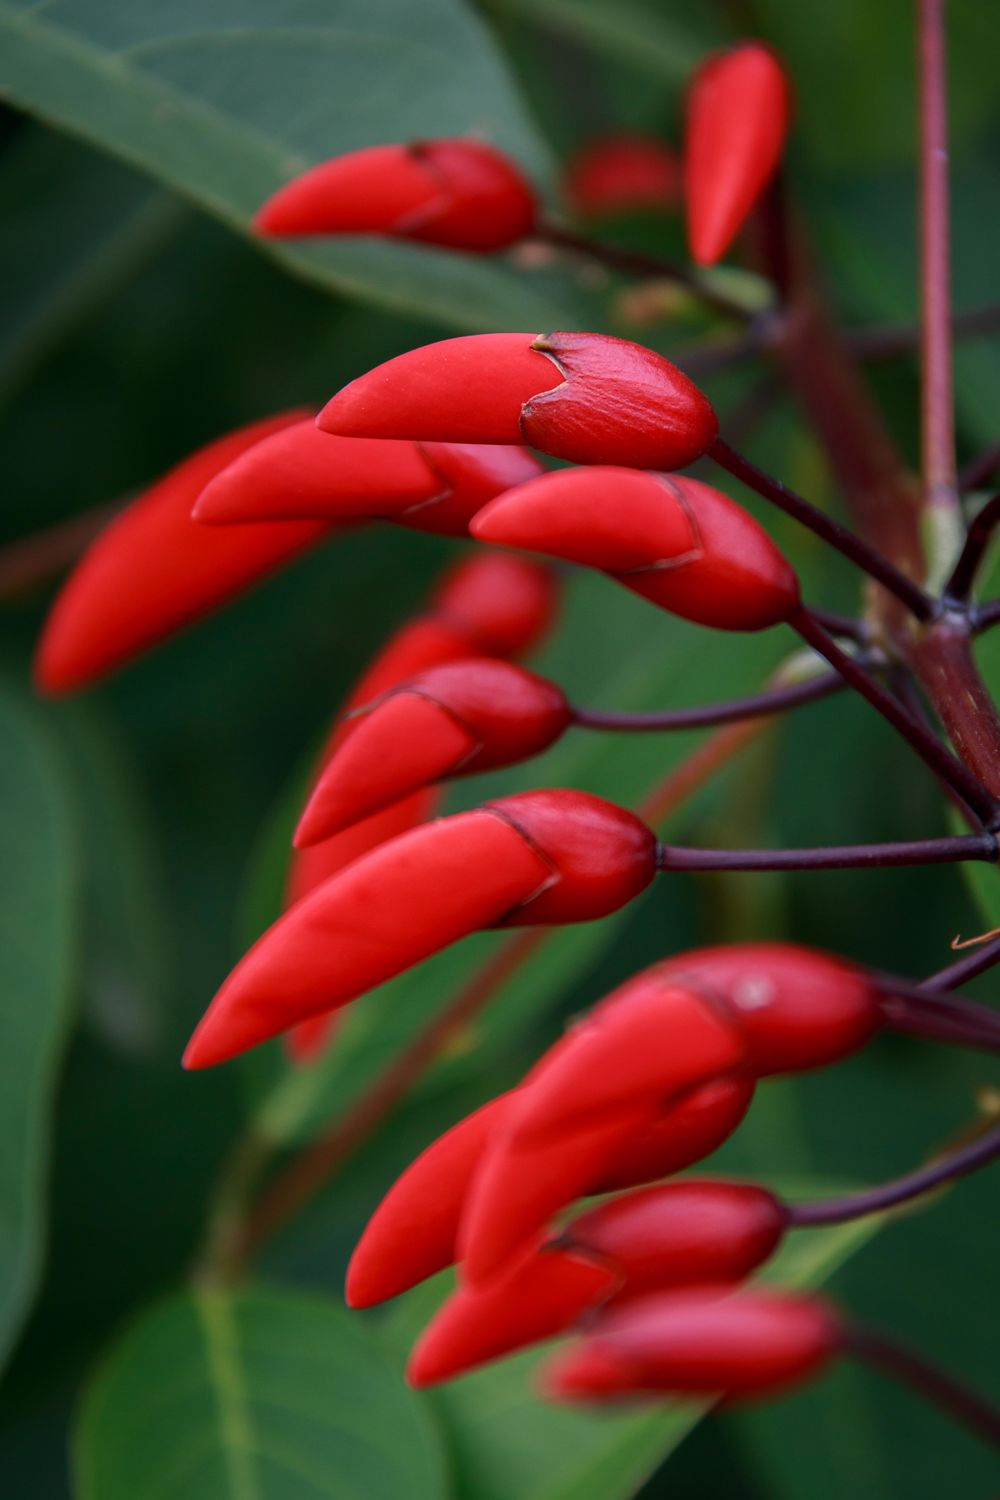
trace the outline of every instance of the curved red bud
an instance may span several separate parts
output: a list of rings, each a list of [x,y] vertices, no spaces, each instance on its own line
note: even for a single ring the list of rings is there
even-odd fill
[[[777,1199],[765,1189],[749,1184],[689,1179],[622,1195],[570,1221],[560,1237],[559,1244],[598,1257],[623,1279],[617,1300],[660,1288],[708,1282],[742,1281],[772,1255],[786,1228],[785,1212]]]
[[[611,467],[593,467],[545,474],[498,497],[475,516],[469,528],[479,540],[527,548],[603,570],[633,592],[682,617],[717,628],[755,631],[787,619],[799,604],[799,587],[793,569],[754,517],[721,492],[690,478]]]
[[[495,148],[472,140],[446,139],[433,141],[376,146],[352,152],[317,165],[285,185],[264,204],[255,217],[254,226],[263,234],[279,236],[378,234],[417,240],[469,251],[494,251],[515,243],[533,230],[538,208],[533,190],[516,165]]]
[[[706,1285],[696,1288],[652,1294],[603,1313],[588,1338],[553,1361],[546,1372],[545,1393],[556,1398],[583,1399],[636,1392],[719,1393],[731,1398],[777,1391],[800,1383],[828,1363],[841,1347],[842,1337],[836,1316],[822,1301],[782,1292]]]
[[[482,809],[423,825],[370,851],[287,911],[255,944],[224,983],[197,1028],[184,1056],[185,1067],[198,1068],[220,1063],[318,1013],[345,1004],[470,933],[496,924],[554,878],[550,864],[505,819]]]
[[[787,133],[791,109],[791,87],[780,62],[768,48],[753,41],[709,59],[696,73],[687,95],[684,174],[690,249],[695,261],[706,266],[722,258],[778,164]]]
[[[796,945],[781,943],[750,943],[704,948],[681,954],[656,968],[662,982],[689,985],[715,998],[738,1016],[753,1071],[759,1076],[826,1065],[852,1053],[863,1045],[880,1025],[879,995],[870,977],[864,971],[832,955]]]
[[[35,659],[35,683],[46,693],[60,693],[81,687],[115,669],[253,585],[329,533],[329,525],[297,522],[217,532],[195,524],[190,517],[195,500],[212,478],[257,443],[303,419],[301,410],[254,422],[199,449],[131,503],[102,531],[65,583],[48,616]]]
[[[442,616],[470,633],[479,651],[502,657],[520,656],[534,646],[549,631],[558,603],[559,583],[552,570],[543,564],[497,552],[479,552],[447,569],[432,597],[433,605]],[[434,445],[424,445],[428,452]]]
[[[396,1180],[370,1219],[354,1251],[347,1271],[346,1300],[352,1308],[368,1307],[392,1298],[454,1263],[456,1256],[456,1235],[466,1191],[492,1132],[500,1125],[513,1095],[508,1092],[486,1103],[431,1143]]]
[[[287,877],[284,904],[286,909],[303,898],[370,850],[430,820],[436,813],[440,799],[436,788],[427,788],[365,819],[322,843],[303,850],[293,850]],[[286,1050],[294,1062],[308,1064],[324,1051],[343,1013],[339,1009],[318,1014],[294,1026],[286,1035]]]
[[[485,1289],[460,1288],[444,1302],[415,1345],[407,1366],[407,1381],[416,1388],[436,1384],[503,1356],[559,1335],[575,1324],[583,1314],[603,1300],[617,1284],[615,1273],[568,1250],[544,1248],[516,1269],[506,1281]]]
[[[213,524],[320,519],[341,522],[387,520],[418,530],[450,535],[467,535],[468,521],[488,501],[509,487],[542,473],[539,463],[523,448],[514,446],[425,444],[404,441],[336,437],[320,431],[311,419],[266,438],[217,475],[202,492],[193,511],[196,521]]]
[[[430,439],[460,442],[525,443],[555,456],[581,463],[627,464],[639,468],[679,469],[706,452],[716,435],[717,420],[709,400],[677,367],[644,346],[607,335],[563,332],[547,334],[487,334],[450,339],[405,353],[352,382],[330,401],[317,419],[325,430],[349,436]]]
[[[422,671],[376,701],[354,723],[349,734],[320,777],[296,833],[296,843],[303,846],[323,839],[350,823],[420,788],[449,776],[468,774],[512,764],[541,752],[558,738],[570,721],[570,708],[557,686],[511,664],[490,658],[472,658]]]
[[[573,157],[566,167],[564,177],[566,194],[574,212],[584,218],[596,218],[640,210],[665,211],[679,200],[681,188],[681,165],[675,151],[653,136],[624,133],[595,139]]]
[[[711,1081],[694,1089],[664,1113],[638,1123],[628,1138],[620,1144],[615,1160],[605,1168],[599,1180],[590,1185],[591,1192],[611,1192],[655,1181],[703,1160],[727,1140],[745,1117],[754,1093],[754,1081],[747,1076],[735,1075]]]

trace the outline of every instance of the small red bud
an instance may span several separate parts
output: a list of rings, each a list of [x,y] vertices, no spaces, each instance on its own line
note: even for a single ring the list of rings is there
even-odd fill
[[[227,979],[198,1026],[185,1055],[186,1067],[204,1067],[226,1060],[313,1015],[343,1005],[476,930],[501,925],[529,925],[590,920],[613,911],[639,893],[655,874],[655,837],[638,818],[606,801],[575,791],[552,790],[522,794],[422,826],[369,852],[290,909],[262,936]]]
[[[684,173],[690,249],[695,261],[706,266],[719,260],[724,254],[778,165],[787,132],[791,108],[791,87],[780,62],[769,49],[753,41],[711,58],[697,70],[687,94]]]
[[[754,1080],[744,1075],[733,1075],[711,1081],[696,1088],[661,1114],[638,1121],[628,1139],[620,1146],[615,1160],[605,1167],[599,1180],[591,1185],[592,1192],[610,1192],[655,1181],[703,1160],[727,1140],[745,1117],[754,1093]]]
[[[298,522],[214,532],[191,521],[192,506],[205,486],[243,453],[280,430],[301,422],[304,413],[295,411],[249,424],[203,447],[179,464],[113,519],[86,552],[59,593],[47,619],[35,660],[35,680],[42,691],[53,694],[75,690],[114,670],[248,588],[329,534],[329,524]]]
[[[479,540],[526,548],[603,570],[632,591],[681,617],[721,629],[756,630],[786,620],[799,604],[798,580],[790,565],[755,518],[723,493],[691,478],[608,467],[593,467],[543,474],[498,497],[477,514],[469,529]]]
[[[557,686],[513,664],[483,657],[437,666],[410,678],[361,711],[339,752],[330,760],[316,786],[297,830],[296,843],[301,846],[316,842],[431,782],[509,765],[538,754],[559,738],[570,721],[570,708]]]
[[[348,436],[504,444],[522,443],[562,458],[585,464],[625,464],[640,468],[680,469],[707,451],[716,434],[717,420],[709,400],[675,365],[641,345],[603,334],[565,332],[546,334],[485,334],[446,340],[402,354],[349,384],[325,406],[318,420],[324,430]]]
[[[877,990],[864,971],[832,955],[787,943],[747,943],[705,948],[684,953],[656,967],[662,982],[689,985],[717,999],[736,1015],[750,1055],[750,1066],[758,1076],[824,1066],[857,1051],[881,1024]]]
[[[598,218],[639,210],[663,211],[676,203],[680,196],[681,168],[676,152],[657,138],[638,134],[622,134],[600,138],[591,142],[568,163],[565,172],[565,191],[573,211],[583,218]]]
[[[281,188],[259,210],[253,223],[261,234],[280,236],[375,234],[411,239],[462,250],[484,252],[502,249],[527,236],[534,228],[538,209],[534,191],[518,167],[495,147],[471,140],[446,139],[414,143],[375,146],[337,157],[313,167]]]
[[[545,1393],[555,1398],[578,1400],[639,1393],[700,1394],[719,1393],[730,1399],[778,1391],[800,1383],[828,1363],[841,1346],[840,1328],[832,1311],[820,1300],[776,1291],[707,1285],[694,1288],[655,1293],[604,1312],[587,1338],[553,1361],[546,1372]]]
[[[507,658],[522,655],[538,643],[551,627],[558,601],[558,582],[552,570],[543,564],[497,552],[479,551],[447,570],[432,597],[432,604],[440,615],[468,632],[479,652]]]
[[[414,529],[452,535],[466,535],[469,521],[483,505],[510,486],[541,473],[540,465],[524,448],[509,446],[471,446],[334,437],[317,429],[313,420],[305,420],[260,442],[215,477],[200,494],[193,513],[196,521],[213,524],[320,519],[341,522],[388,520]]]

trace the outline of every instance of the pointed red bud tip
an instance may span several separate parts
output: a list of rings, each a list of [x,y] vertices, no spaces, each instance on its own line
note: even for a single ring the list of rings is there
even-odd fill
[[[690,248],[694,261],[707,266],[721,259],[778,165],[787,133],[791,110],[791,86],[781,64],[768,48],[754,41],[709,59],[695,75],[687,95],[684,174]]]
[[[560,790],[521,794],[418,828],[371,851],[286,912],[256,943],[220,989],[187,1047],[185,1066],[199,1068],[222,1062],[316,1014],[346,1003],[473,932],[490,926],[581,921],[608,914],[638,894],[655,874],[655,837],[630,813],[587,794]]]
[[[497,552],[478,551],[447,570],[433,596],[432,603],[441,616],[467,631],[481,652],[506,658],[523,655],[544,637],[553,622],[558,602],[559,584],[552,570],[543,564]]]
[[[349,153],[313,167],[284,186],[255,215],[254,226],[261,234],[286,237],[374,234],[411,239],[462,250],[482,252],[498,251],[519,241],[534,229],[538,210],[534,191],[518,167],[495,147],[471,140],[447,139],[434,141],[376,146]]]
[[[348,436],[486,443],[522,443],[576,463],[625,464],[640,468],[680,469],[705,453],[716,436],[717,420],[709,399],[675,366],[644,346],[603,334],[562,332],[547,334],[485,334],[446,340],[405,353],[352,382],[330,401],[317,419],[324,430]]]
[[[623,1283],[618,1297],[631,1297],[655,1289],[699,1283],[741,1281],[770,1257],[786,1229],[783,1206],[767,1190],[750,1184],[690,1179],[631,1193],[606,1202],[568,1223],[559,1243],[600,1258],[619,1273]]]
[[[75,690],[109,673],[256,583],[329,533],[330,526],[313,522],[242,528],[239,532],[214,532],[191,521],[192,508],[200,492],[220,472],[257,443],[303,419],[301,410],[254,422],[199,449],[128,506],[101,532],[63,586],[47,619],[35,661],[35,680],[41,691],[52,694]]]
[[[618,1278],[614,1272],[571,1251],[545,1248],[524,1262],[506,1280],[486,1289],[461,1288],[446,1301],[418,1340],[407,1367],[407,1381],[416,1388],[437,1384],[482,1365],[554,1337],[572,1327],[589,1309],[600,1304],[614,1290]]]
[[[573,211],[582,218],[598,218],[640,210],[663,212],[679,201],[681,186],[681,166],[675,151],[655,137],[638,134],[622,134],[600,138],[590,143],[568,163],[565,173],[565,192]]]
[[[540,753],[560,736],[570,721],[570,709],[561,691],[553,684],[517,666],[490,658],[473,658],[420,672],[380,699],[353,722],[349,733],[319,779],[296,832],[296,844],[308,845],[428,784],[451,776],[476,773],[515,763]]]
[[[546,1372],[545,1391],[554,1398],[576,1400],[631,1393],[720,1394],[730,1399],[776,1392],[799,1384],[823,1368],[840,1349],[843,1338],[835,1315],[821,1300],[774,1291],[706,1285],[697,1288],[655,1293],[609,1310],[600,1316],[591,1336],[553,1361]]]
[[[791,944],[759,943],[706,948],[681,954],[657,968],[662,982],[689,985],[727,1006],[738,1019],[750,1056],[752,1070],[759,1076],[823,1066],[857,1051],[881,1024],[877,989],[866,972],[832,955]]]
[[[720,491],[690,478],[612,467],[592,467],[548,473],[503,494],[480,511],[469,528],[479,540],[530,549],[601,570],[660,607],[695,622],[722,629],[757,630],[787,619],[799,603],[798,580],[790,565],[754,517]]]
[[[465,1194],[490,1137],[505,1116],[512,1095],[508,1093],[494,1099],[459,1122],[425,1149],[396,1181],[373,1214],[353,1254],[347,1271],[346,1300],[352,1308],[368,1307],[392,1298],[451,1265],[455,1259],[458,1226]]]
[[[313,420],[305,420],[260,442],[215,477],[202,492],[193,511],[196,521],[212,524],[319,519],[341,522],[387,520],[418,530],[451,535],[467,535],[468,521],[495,495],[542,472],[539,464],[524,448],[513,446],[472,446],[335,437],[318,430]]]
[[[615,1159],[606,1165],[599,1180],[590,1185],[593,1192],[611,1192],[655,1181],[704,1160],[730,1137],[745,1117],[754,1093],[754,1081],[748,1077],[737,1075],[712,1081],[696,1088],[663,1113],[641,1119],[618,1150]]]

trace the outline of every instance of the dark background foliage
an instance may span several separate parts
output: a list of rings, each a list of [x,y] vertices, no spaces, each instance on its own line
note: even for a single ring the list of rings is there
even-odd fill
[[[0,1333],[11,1353],[0,1401],[0,1488],[16,1500],[295,1499],[306,1496],[566,1500],[706,1496],[933,1500],[991,1492],[991,1461],[963,1435],[871,1376],[847,1368],[780,1404],[703,1420],[681,1446],[675,1416],[580,1419],[536,1404],[521,1360],[426,1400],[403,1390],[401,1344],[430,1304],[420,1293],[379,1321],[342,1313],[342,1267],[360,1225],[394,1173],[432,1135],[516,1076],[569,1016],[648,960],[700,940],[789,935],[916,976],[947,962],[950,937],[995,924],[1000,903],[986,878],[976,900],[955,871],[663,880],[619,921],[560,936],[301,1218],[267,1249],[252,1293],[191,1300],[183,1288],[224,1153],[250,1117],[279,1123],[290,1147],[340,1108],[490,946],[475,942],[361,1006],[307,1100],[275,1055],[192,1077],[177,1066],[190,1027],[244,945],[274,914],[295,802],[311,752],[344,691],[456,545],[376,528],[341,540],[76,701],[40,703],[29,686],[29,659],[51,588],[5,589],[0,657],[0,885]],[[0,3],[0,86],[10,102],[0,143],[0,441],[5,463],[4,544],[133,492],[201,442],[260,413],[322,398],[373,363],[431,337],[489,327],[596,326],[675,349],[699,330],[667,321],[636,331],[611,285],[570,265],[532,270],[404,246],[353,244],[266,259],[245,237],[247,213],[295,165],[372,141],[485,128],[551,185],[557,161],[590,135],[626,123],[676,139],[680,89],[692,62],[735,30],[740,8],[659,0],[432,0],[204,1],[122,7],[110,0],[66,0],[36,9]],[[789,167],[839,312],[851,324],[914,316],[913,43],[908,2],[758,0],[753,26],[781,49],[797,82],[800,115]],[[839,699],[805,710],[751,749],[673,822],[675,837],[694,843],[839,842],[942,831],[946,818],[926,777],[864,705]],[[900,1172],[968,1123],[996,1070],[959,1053],[882,1039],[864,1057],[796,1084],[768,1084],[722,1165],[813,1189]],[[820,1277],[849,1308],[894,1330],[996,1396],[995,1191],[987,1174],[856,1244],[843,1237],[796,1274]],[[541,660],[585,702],[670,707],[755,689],[791,641],[713,639],[586,579],[573,584],[567,620]],[[951,12],[957,305],[995,300],[1000,244],[996,8],[957,0]],[[579,738],[496,785],[574,784],[630,801],[697,741]],[[815,498],[837,505],[812,438],[779,396],[751,438],[752,453]],[[959,435],[966,452],[998,436],[1000,346],[982,341],[959,358]],[[768,515],[822,603],[849,608],[855,580],[811,538]],[[915,452],[916,369],[906,362],[879,369],[875,382],[901,442]],[[680,248],[678,224],[619,225],[636,243]],[[735,409],[759,371],[708,384],[723,413]]]

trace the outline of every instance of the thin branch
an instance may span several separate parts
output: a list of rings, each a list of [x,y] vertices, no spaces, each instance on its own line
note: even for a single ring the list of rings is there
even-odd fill
[[[839,674],[832,672],[798,683],[733,700],[673,711],[638,713],[603,711],[577,707],[572,708],[573,723],[587,728],[620,732],[681,730],[715,726],[780,712],[827,697],[845,686]]]
[[[957,988],[990,969],[1000,961],[1000,936],[997,936],[974,951],[968,953],[962,958],[943,968],[922,981],[922,988],[933,991],[943,990],[948,991]]]
[[[891,1378],[911,1388],[931,1403],[946,1412],[992,1447],[1000,1449],[1000,1410],[933,1364],[880,1331],[849,1324],[844,1330],[844,1346],[847,1351],[867,1365],[880,1370]]]
[[[846,330],[843,339],[848,349],[857,357],[867,361],[876,361],[904,357],[919,351],[921,340],[921,327],[913,324],[885,324]],[[952,316],[949,326],[953,340],[986,336],[1000,331],[1000,302],[970,309]]]
[[[794,1227],[824,1226],[848,1222],[872,1213],[879,1213],[908,1202],[977,1170],[1000,1157],[1000,1123],[975,1139],[941,1154],[922,1167],[875,1187],[844,1196],[787,1205],[788,1223]]]
[[[989,446],[968,462],[960,471],[958,477],[958,486],[963,495],[982,487],[1000,468],[1000,441]]]
[[[802,607],[789,622],[810,646],[822,655],[904,738],[935,774],[947,782],[988,825],[1000,814],[1000,803],[980,781],[923,723],[916,719],[853,658],[844,652],[806,609]]]
[[[987,501],[970,524],[962,550],[944,587],[944,595],[950,601],[963,602],[968,598],[996,527],[1000,520],[1000,493]]]
[[[875,548],[774,477],[768,474],[720,437],[712,445],[709,455],[721,466],[752,489],[811,530],[870,576],[876,579],[921,621],[928,621],[934,613],[934,602],[926,592]]]
[[[920,840],[790,849],[691,849],[662,844],[658,846],[658,868],[665,871],[755,871],[880,868],[956,862],[966,860],[996,861],[998,856],[997,840],[990,834],[969,834]]]
[[[929,510],[956,516],[959,507],[955,463],[951,312],[947,96],[944,0],[917,0],[920,97],[920,204],[922,368],[922,441],[925,499]]]

